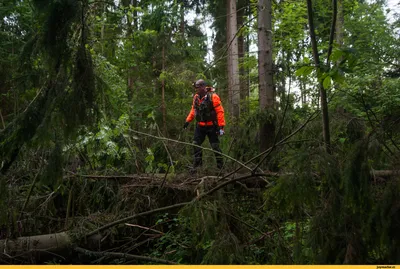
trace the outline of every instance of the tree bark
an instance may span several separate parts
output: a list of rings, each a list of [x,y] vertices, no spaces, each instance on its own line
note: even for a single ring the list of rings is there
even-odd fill
[[[258,63],[259,67],[258,71],[259,81],[259,105],[261,113],[268,113],[274,110],[275,102],[275,97],[276,95],[273,80],[272,42],[272,9],[271,0],[259,0],[258,5]],[[275,123],[273,117],[268,117],[268,119],[263,118],[260,123],[260,152],[264,151],[268,148],[272,146],[274,140],[275,130]]]
[[[127,23],[128,21],[127,29],[127,33],[126,37],[128,38],[132,38],[133,40],[133,33],[138,30],[137,12],[136,8],[138,7],[138,3],[137,0],[131,0],[130,2],[133,7],[135,8],[132,15],[132,22],[130,22],[128,15],[127,18]],[[129,93],[128,95],[132,101],[134,97],[134,93],[135,89],[134,88],[135,76],[137,69],[135,65],[133,65],[128,68],[127,74],[128,78],[128,85]]]
[[[239,68],[240,92],[241,108],[241,112],[248,111],[249,107],[248,103],[246,101],[249,97],[248,69],[244,68],[243,65],[245,59],[246,51],[248,53],[245,38],[245,36],[239,34],[238,39],[238,46]],[[239,8],[237,14],[237,27],[238,29],[243,26],[244,21],[244,17],[247,15],[245,11],[246,11],[247,0],[238,0]]]
[[[228,23],[228,49],[228,90],[230,93],[231,98],[230,99],[230,113],[232,120],[234,124],[240,116],[240,85],[239,74],[238,53],[237,28],[237,17],[236,0],[228,0],[228,17],[227,15]]]
[[[162,110],[163,128],[163,133],[166,137],[167,133],[166,116],[166,111],[165,92],[165,78],[164,80],[165,64],[166,60],[165,53],[165,45],[163,45],[162,50],[162,71],[163,77],[161,82],[162,92],[162,97],[161,106]]]
[[[32,251],[39,251],[44,250],[48,251],[51,250],[53,251],[65,249],[71,245],[71,239],[66,232],[57,233],[25,237],[20,237],[13,239],[0,240],[0,253],[8,254],[12,256]]]
[[[322,113],[322,119],[323,139],[325,144],[325,148],[328,153],[330,153],[330,141],[329,120],[328,111],[327,98],[327,94],[320,77],[321,70],[320,69],[320,61],[318,52],[318,48],[316,39],[313,19],[312,0],[307,0],[308,19],[309,23],[310,37],[312,46],[313,54],[314,61],[317,74],[317,78],[319,82],[320,100],[321,107]]]
[[[343,4],[343,0],[338,0],[337,3],[337,12],[336,31],[336,41],[340,48],[343,44],[343,38],[344,20],[344,15]]]
[[[184,39],[185,27],[185,10],[184,3],[181,3],[180,6],[180,25],[179,30],[182,37],[182,39]]]

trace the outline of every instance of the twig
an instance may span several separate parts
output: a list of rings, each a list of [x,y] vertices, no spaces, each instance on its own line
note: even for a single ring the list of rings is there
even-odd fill
[[[278,146],[288,143],[286,141],[299,132],[311,121],[318,115],[320,111],[319,110],[315,110],[304,123],[297,129],[283,139],[276,143],[275,147]],[[272,147],[262,152],[249,160],[250,161],[245,162],[245,164],[247,164],[260,157],[265,154],[267,154],[274,148]],[[236,173],[241,168],[238,168],[233,171],[223,176],[225,177],[222,178],[226,178],[231,175]]]
[[[182,207],[187,205],[191,203],[191,201],[188,202],[180,203],[152,210],[140,213],[121,219],[115,221],[107,224],[87,234],[86,233],[86,237],[90,237],[90,236],[98,233],[109,228],[122,223],[125,223],[135,218],[142,216],[150,215],[151,214],[168,210]]]
[[[101,227],[87,234],[86,233],[86,237],[93,235],[121,223],[127,222],[131,220],[140,216],[150,215],[151,214],[164,211],[171,209],[179,208],[185,206],[202,198],[213,193],[214,192],[231,183],[249,178],[256,176],[265,176],[265,174],[250,174],[245,176],[234,179],[224,182],[207,192],[202,194],[195,198],[191,201],[172,205],[140,213],[112,222]],[[313,112],[307,120],[297,129],[289,135],[277,143],[276,146],[284,144],[285,142],[304,128],[320,111],[318,110]],[[160,139],[164,139],[175,142],[179,143],[186,144],[193,146],[194,144],[183,142],[165,138],[160,138],[152,135],[129,129],[133,132],[153,137]],[[265,151],[254,157],[250,160],[246,162],[246,164],[263,155],[269,152],[272,149],[270,148]],[[239,168],[234,171],[229,173],[222,178],[226,178],[231,175],[237,172],[241,168]],[[236,162],[240,163],[251,171],[252,170],[245,165],[229,156],[226,157],[232,159]],[[214,150],[206,149],[212,151]]]
[[[199,200],[206,196],[207,196],[220,189],[227,185],[231,184],[232,183],[253,177],[256,177],[265,176],[265,174],[251,174],[236,178],[235,178],[220,184],[209,191],[202,194],[195,198],[195,200]]]
[[[156,194],[156,198],[157,197],[159,193],[164,186],[168,173],[172,164],[171,162],[170,166],[169,164],[163,180]]]
[[[0,116],[3,127],[3,130],[6,128],[4,120],[0,109]]]
[[[112,175],[108,176],[102,175],[83,175],[70,172],[71,175],[63,177],[65,178],[80,177],[95,179],[97,178],[106,179],[152,179],[155,177],[148,177],[139,175],[141,174],[135,175]]]
[[[29,190],[25,201],[20,213],[18,221],[19,220],[20,222],[23,214],[23,213],[25,210],[29,201],[34,187],[36,183],[36,180],[41,171],[41,168],[35,176]]]
[[[125,225],[132,227],[136,227],[147,230],[148,231],[153,231],[160,234],[164,234],[164,233],[158,230],[153,229],[149,227],[146,227],[134,224],[125,223]]]
[[[164,207],[159,208],[152,210],[140,213],[121,219],[115,221],[107,224],[85,235],[88,237],[114,226],[119,224],[128,222],[129,221],[138,217],[143,216],[149,215],[155,213],[178,208],[183,207],[197,201],[231,183],[233,183],[237,181],[244,180],[252,177],[265,176],[265,174],[250,174],[230,180],[226,182],[222,183],[209,191],[198,196],[190,201],[176,204]]]
[[[276,146],[276,141],[282,129],[286,115],[290,101],[290,97],[291,81],[291,77],[289,77],[289,87],[286,100],[285,108],[283,114],[282,121],[281,119],[280,125],[277,132],[274,137],[273,144],[270,151],[265,155],[261,161],[257,164],[255,168],[253,168],[253,172],[255,172],[258,168],[268,157],[272,152]]]
[[[229,147],[227,154],[229,154],[235,141],[236,141],[236,137],[233,137],[232,141]],[[224,167],[226,163],[226,161],[224,161],[222,166],[219,170],[217,177],[221,177],[220,176]]]
[[[134,155],[136,168],[138,170],[140,170],[138,166],[137,159],[136,155],[137,157],[137,155],[135,151],[132,147],[128,139],[124,136],[123,137],[130,150],[132,154],[133,157]]]
[[[217,210],[215,211],[222,213],[220,214],[224,214],[235,219],[240,222],[252,229],[259,232],[260,233],[264,235],[268,235],[262,231],[258,228],[252,225],[241,219],[240,218],[228,213],[222,212],[221,210]],[[203,207],[206,209],[210,211],[214,211],[214,209],[206,207]]]
[[[64,227],[66,231],[68,229],[68,225],[70,212],[72,209],[72,200],[74,184],[75,181],[73,181],[71,185],[68,198],[67,209],[65,221],[65,227]]]
[[[163,264],[177,264],[177,263],[163,259],[156,258],[145,256],[136,255],[123,253],[115,252],[101,252],[91,251],[83,248],[77,247],[73,248],[78,252],[82,253],[89,256],[105,257],[114,258],[124,258],[130,260],[139,260],[158,263]]]
[[[212,149],[203,147],[192,143],[189,143],[171,139],[163,137],[156,136],[142,132],[130,129],[128,129],[132,132],[143,135],[159,139],[164,140],[165,140],[177,143],[188,145],[200,148],[204,150],[205,150],[220,154],[221,155],[239,164],[243,167],[244,167],[250,171],[252,170],[252,169],[241,162],[223,153],[216,151]]]
[[[173,166],[173,162],[172,157],[166,144],[162,139],[161,143],[162,142],[168,156],[170,160],[170,165]],[[161,138],[162,134],[159,128],[158,124],[156,124],[157,129],[158,133],[158,134]]]
[[[273,233],[277,231],[276,230],[272,230],[272,231],[266,233],[262,233],[262,236],[254,240],[247,243],[246,245],[249,246],[254,244],[262,240],[267,236],[269,236]]]

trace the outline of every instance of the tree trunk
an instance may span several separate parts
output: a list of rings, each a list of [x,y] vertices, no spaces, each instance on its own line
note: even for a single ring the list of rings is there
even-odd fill
[[[230,83],[231,71],[230,73],[231,67],[232,66],[231,59],[229,53],[229,46],[227,49],[228,51],[227,64],[228,88],[228,109],[231,114],[232,95],[232,92],[230,87]],[[227,0],[226,5],[227,3],[226,10],[227,14],[226,19],[226,43],[228,47],[230,43],[230,18],[229,14],[230,6],[230,0]]]
[[[244,35],[238,35],[238,45],[239,69],[240,91],[240,96],[241,104],[246,104],[241,107],[241,112],[248,111],[248,105],[246,101],[249,97],[248,69],[243,67],[247,48]],[[237,12],[237,28],[242,27],[246,13],[246,9],[247,1],[245,0],[239,0],[239,9]]]
[[[337,3],[337,11],[336,30],[336,41],[340,48],[341,47],[343,46],[343,38],[344,20],[344,15],[343,4],[343,0],[338,0]]]
[[[228,80],[228,90],[230,93],[230,113],[233,123],[237,122],[240,116],[240,85],[239,76],[238,53],[238,45],[236,33],[237,31],[237,21],[236,4],[236,0],[228,0],[228,14],[227,18],[228,22],[227,26],[228,30]]]
[[[182,39],[184,39],[185,27],[185,12],[184,3],[181,3],[180,6],[180,32]]]
[[[133,13],[133,28],[134,30],[138,30],[139,29],[137,16],[138,16],[137,10],[135,9]],[[136,0],[132,0],[132,3],[133,7],[137,8],[138,6],[138,1]]]
[[[259,0],[258,5],[258,63],[259,67],[258,71],[259,79],[259,106],[262,113],[269,113],[273,111],[275,104],[275,90],[273,82],[273,72],[272,49],[272,11],[271,0]],[[275,130],[275,123],[273,117],[269,117],[266,119],[263,117],[260,123],[260,150],[263,151],[272,146],[274,140]]]
[[[323,85],[322,81],[320,79],[320,72],[321,74],[320,66],[320,62],[319,58],[318,49],[315,33],[313,19],[312,2],[311,0],[307,0],[308,18],[309,23],[310,37],[312,46],[313,54],[317,76],[319,82],[320,100],[321,107],[322,113],[322,117],[323,139],[325,144],[325,148],[328,153],[330,153],[330,141],[329,120],[328,114],[327,95],[326,90]]]
[[[71,239],[65,231],[60,233],[50,234],[16,238],[15,240],[10,239],[4,240],[0,240],[0,253],[9,254],[12,256],[18,254],[22,254],[31,251],[54,251],[64,249],[71,245]]]
[[[127,28],[127,32],[126,37],[128,38],[132,38],[133,41],[133,34],[138,28],[137,15],[137,11],[135,8],[132,15],[132,23],[127,14],[127,24],[128,22]],[[128,85],[129,93],[128,95],[130,100],[133,100],[134,96],[134,84],[135,78],[136,68],[133,64],[132,66],[128,68],[127,77],[128,75]],[[137,8],[138,2],[137,4],[137,0],[131,0],[131,2],[130,2],[133,7]]]
[[[162,97],[161,106],[162,110],[163,126],[163,133],[166,137],[167,134],[166,116],[166,112],[165,93],[165,78],[164,80],[165,64],[166,60],[165,55],[165,45],[163,45],[162,50],[162,75],[163,77],[161,82],[162,92]]]

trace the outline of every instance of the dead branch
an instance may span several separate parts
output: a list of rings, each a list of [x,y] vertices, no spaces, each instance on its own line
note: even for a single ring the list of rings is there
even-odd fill
[[[149,231],[153,231],[160,234],[164,234],[164,233],[158,230],[153,229],[149,227],[146,227],[134,224],[125,223],[125,225],[132,227],[136,227],[147,230],[147,231],[151,230]]]
[[[190,200],[189,202],[180,203],[152,210],[136,214],[110,223],[103,226],[87,234],[86,237],[89,237],[102,231],[114,226],[118,225],[122,223],[125,223],[131,220],[141,216],[151,215],[151,214],[168,210],[182,207],[186,205],[190,204]]]
[[[124,223],[141,216],[151,215],[151,214],[168,210],[173,209],[180,208],[195,202],[203,198],[224,187],[225,186],[238,181],[244,180],[249,178],[262,176],[265,174],[249,174],[244,176],[236,178],[220,184],[209,191],[201,194],[195,198],[190,201],[176,204],[164,207],[159,208],[152,210],[140,213],[112,222],[101,227],[91,232],[86,235],[88,237],[98,233],[111,227]]]
[[[396,176],[400,176],[400,170],[376,170],[372,169],[371,172],[371,176],[376,177],[385,177]]]
[[[3,128],[2,129],[4,130],[6,128],[2,113],[1,114],[1,109],[0,112],[0,116]]]
[[[129,260],[139,260],[144,261],[153,262],[161,264],[177,264],[177,263],[170,261],[158,258],[156,258],[145,256],[136,255],[123,253],[113,252],[100,252],[92,251],[78,247],[75,247],[74,250],[89,256],[105,257],[112,258],[123,258]]]
[[[143,135],[155,138],[162,140],[170,141],[173,142],[188,145],[195,147],[201,148],[201,149],[209,151],[220,154],[221,155],[237,163],[248,170],[251,171],[252,169],[244,164],[238,160],[233,158],[230,156],[220,152],[218,152],[212,149],[203,147],[198,145],[192,144],[194,143],[189,143],[171,139],[163,137],[156,136],[142,132],[130,129],[128,129],[132,132]]]

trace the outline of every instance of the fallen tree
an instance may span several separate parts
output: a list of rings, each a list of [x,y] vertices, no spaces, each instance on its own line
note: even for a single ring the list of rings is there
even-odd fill
[[[64,249],[68,248],[72,245],[72,241],[70,236],[65,231],[60,233],[56,233],[40,235],[23,237],[19,237],[15,239],[10,239],[0,240],[0,253],[12,258],[13,256],[31,252],[36,251],[60,251]]]

